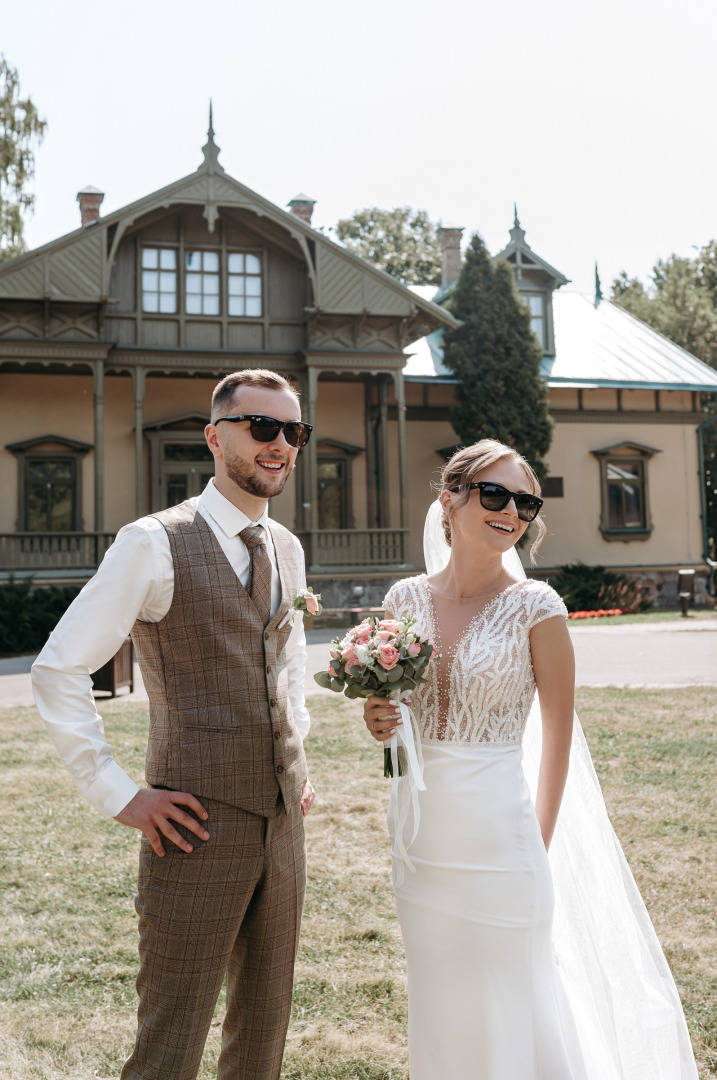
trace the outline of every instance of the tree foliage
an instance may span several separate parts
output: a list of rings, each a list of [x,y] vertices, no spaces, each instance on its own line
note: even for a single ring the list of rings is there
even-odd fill
[[[702,248],[692,259],[673,254],[655,264],[647,287],[635,277],[630,277],[624,270],[613,282],[612,299],[619,305],[712,367],[717,368],[717,241],[713,240]]]
[[[436,224],[431,221],[426,211],[404,206],[386,210],[374,206],[356,211],[351,217],[337,221],[335,229],[338,240],[349,250],[372,263],[405,284],[441,285],[442,258]]]
[[[541,478],[547,472],[544,459],[550,447],[553,425],[549,415],[546,383],[541,376],[542,351],[531,329],[529,311],[518,294],[512,271],[506,262],[494,262],[478,234],[471,238],[460,275],[445,305],[463,325],[444,332],[444,363],[459,379],[458,402],[452,413],[452,423],[461,441],[467,444],[486,438],[497,439],[513,447],[526,457]]]
[[[34,175],[34,145],[42,140],[47,123],[40,118],[35,105],[29,97],[21,99],[18,73],[0,53],[0,262],[25,251],[24,234],[25,217],[32,211],[35,199],[28,187]]]

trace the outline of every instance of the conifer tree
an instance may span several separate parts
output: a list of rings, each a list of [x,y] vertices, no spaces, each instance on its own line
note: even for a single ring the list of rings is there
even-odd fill
[[[547,385],[540,374],[542,351],[531,329],[529,311],[519,296],[511,268],[504,262],[494,263],[480,236],[475,233],[469,244],[460,276],[444,305],[463,323],[459,328],[444,331],[444,363],[458,377],[457,400],[450,420],[462,443],[466,445],[484,438],[493,438],[512,446],[528,460],[542,480],[546,473],[545,457],[550,447],[553,426],[548,409]]]

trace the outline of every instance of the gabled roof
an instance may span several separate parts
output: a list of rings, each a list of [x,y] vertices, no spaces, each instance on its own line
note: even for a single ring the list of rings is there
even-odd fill
[[[429,301],[413,295],[406,286],[337,244],[292,213],[287,212],[228,175],[218,161],[218,153],[211,122],[202,163],[195,172],[119,210],[36,249],[0,265],[0,299],[48,299],[97,303],[108,298],[111,267],[121,238],[127,230],[140,225],[142,218],[154,211],[179,206],[200,206],[211,232],[222,207],[246,211],[280,226],[296,243],[306,263],[313,290],[314,309],[323,314],[362,314],[406,317],[419,316],[419,334],[429,326],[457,325],[453,316]]]
[[[536,254],[525,239],[525,230],[521,227],[517,212],[517,207],[514,207],[514,227],[509,231],[511,239],[508,245],[495,256],[496,260],[510,260],[511,256],[515,256],[516,270],[519,281],[522,267],[531,271],[538,270],[544,272],[551,280],[551,288],[556,289],[570,282],[563,274]]]
[[[641,389],[686,390],[717,392],[717,372],[701,361],[610,301],[602,300],[596,308],[593,298],[572,292],[557,292],[552,297],[556,356],[543,358],[543,374],[550,387],[605,387]],[[442,331],[439,330],[413,343],[404,350],[408,358],[404,371],[407,377],[445,379],[454,377],[443,363]]]

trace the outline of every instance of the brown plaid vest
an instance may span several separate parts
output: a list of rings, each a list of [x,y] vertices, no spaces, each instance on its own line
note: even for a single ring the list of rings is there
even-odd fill
[[[291,620],[278,629],[301,587],[301,569],[293,535],[277,522],[269,521],[282,588],[280,607],[266,627],[222,550],[210,527],[189,501],[154,515],[167,531],[174,567],[174,592],[169,612],[157,623],[136,621],[131,631],[150,704],[150,720],[145,779],[151,784],[214,799],[266,817],[274,815],[280,793],[285,806],[298,804],[307,769],[301,739],[296,730],[289,701],[285,646],[291,630]]]

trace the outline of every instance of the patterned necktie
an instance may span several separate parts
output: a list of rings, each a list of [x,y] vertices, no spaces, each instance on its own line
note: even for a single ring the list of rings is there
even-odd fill
[[[239,535],[241,540],[245,543],[250,555],[250,572],[247,584],[247,591],[259,613],[265,627],[270,620],[271,602],[271,564],[267,550],[265,532],[263,526],[248,526]]]

